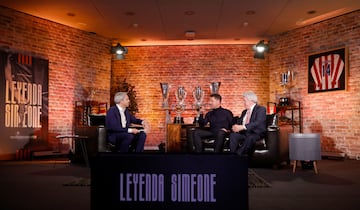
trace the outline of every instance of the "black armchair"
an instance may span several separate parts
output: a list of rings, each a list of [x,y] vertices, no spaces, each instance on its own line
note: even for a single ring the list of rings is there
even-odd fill
[[[289,133],[293,131],[291,125],[286,125],[278,127],[273,125],[274,123],[274,116],[277,116],[273,114],[271,115],[267,115],[267,133],[265,138],[261,140],[256,142],[254,149],[252,153],[249,157],[249,161],[250,166],[267,166],[278,167],[284,162],[289,163],[289,143],[288,139]]]
[[[265,138],[262,139],[256,142],[255,146],[250,153],[249,158],[249,165],[255,167],[259,166],[266,167],[270,166],[274,167],[278,167],[284,162],[289,162],[289,145],[288,136],[292,131],[291,125],[282,126],[278,127],[273,125],[276,124],[276,119],[274,120],[275,113],[271,115],[267,115],[267,132]],[[187,132],[188,152],[193,152],[193,144],[192,133],[195,128],[188,128]],[[213,151],[213,139],[203,139],[203,145],[204,151]],[[224,147],[224,152],[229,152],[229,139],[226,137]]]

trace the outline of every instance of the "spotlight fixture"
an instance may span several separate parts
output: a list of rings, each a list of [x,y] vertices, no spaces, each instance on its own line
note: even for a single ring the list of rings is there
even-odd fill
[[[185,38],[190,41],[195,39],[196,34],[195,31],[185,31]]]
[[[116,46],[112,46],[111,49],[111,53],[114,54],[116,59],[124,59],[125,57],[124,55],[128,53],[128,49],[125,47],[124,47],[119,43],[118,42]]]
[[[255,52],[254,57],[255,58],[264,59],[265,57],[264,58],[264,53],[269,51],[269,49],[268,45],[264,43],[264,40],[262,40],[260,41],[255,46],[254,44],[254,48],[253,46]]]

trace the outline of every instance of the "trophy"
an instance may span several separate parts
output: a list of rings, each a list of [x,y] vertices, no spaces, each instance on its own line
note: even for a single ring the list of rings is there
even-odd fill
[[[174,108],[176,112],[176,118],[175,122],[179,124],[181,123],[181,114],[185,109],[185,104],[184,102],[187,94],[184,87],[183,86],[179,86],[176,92],[175,91],[176,101],[177,101],[175,106]]]
[[[198,86],[196,87],[195,88],[195,89],[193,93],[193,96],[195,100],[195,106],[200,107],[202,103],[204,96],[204,91],[200,88],[202,87]]]
[[[293,80],[293,72],[289,70],[290,71],[286,72],[280,73],[280,85],[284,87],[283,95],[279,100],[279,105],[282,106],[286,106],[290,105],[290,92],[291,84]]]
[[[177,102],[178,103],[176,104],[185,105],[184,102],[185,99],[187,94],[184,87],[183,86],[179,86],[175,94]]]
[[[221,82],[212,82],[210,86],[210,93],[213,94],[218,94],[219,89],[221,84]]]
[[[168,102],[169,94],[169,84],[167,83],[160,83],[162,94],[163,100],[162,104],[162,108],[167,108],[169,106]]]
[[[200,111],[202,104],[204,96],[204,91],[200,88],[202,87],[199,86],[195,87],[195,89],[193,93],[194,101],[195,99],[194,110],[196,111],[195,124],[197,124],[199,119],[200,113]]]

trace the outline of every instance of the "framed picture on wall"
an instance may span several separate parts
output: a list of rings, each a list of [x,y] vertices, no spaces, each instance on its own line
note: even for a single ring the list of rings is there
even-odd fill
[[[313,54],[309,55],[308,60],[308,93],[313,93],[331,91],[342,90],[346,90],[347,82],[347,78],[348,62],[347,47],[342,47],[344,48],[333,49],[329,51]]]

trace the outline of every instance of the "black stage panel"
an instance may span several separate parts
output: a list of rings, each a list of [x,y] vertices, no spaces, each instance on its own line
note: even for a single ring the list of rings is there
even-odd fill
[[[127,154],[99,153],[95,159],[91,168],[91,209],[145,209],[168,210],[197,210],[201,209],[214,210],[224,209],[229,210],[242,210],[248,209],[248,169],[247,158],[231,154],[203,154],[199,155],[195,154]]]

